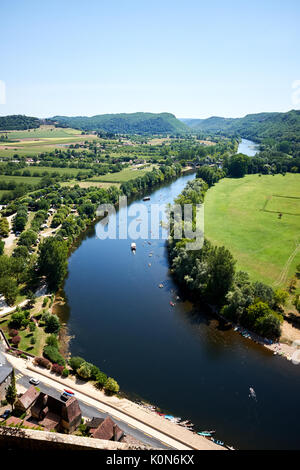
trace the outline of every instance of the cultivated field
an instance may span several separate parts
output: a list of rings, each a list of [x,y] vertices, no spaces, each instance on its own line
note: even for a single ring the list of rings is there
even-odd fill
[[[247,271],[253,280],[260,280],[276,287],[286,285],[289,277],[294,274],[296,265],[300,262],[300,174],[288,174],[284,175],[263,175],[265,176],[251,175],[238,179],[224,179],[208,190],[205,201],[205,236],[216,244],[228,247],[236,258],[238,268]]]
[[[101,176],[96,176],[92,177],[89,181],[108,182],[116,182],[121,183],[126,182],[133,179],[144,176],[145,174],[153,169],[154,165],[150,165],[144,168],[133,167],[125,168],[125,169],[115,173],[111,173]]]
[[[4,132],[0,131],[0,136],[7,133],[8,139],[17,140],[14,142],[10,142],[0,141],[0,156],[12,157],[15,153],[21,156],[29,156],[36,155],[43,152],[49,152],[56,148],[66,148],[71,144],[78,144],[87,141],[97,140],[96,136],[91,134],[87,135],[81,135],[81,131],[68,128],[56,128],[53,126],[41,126],[40,128],[23,131],[12,131]]]

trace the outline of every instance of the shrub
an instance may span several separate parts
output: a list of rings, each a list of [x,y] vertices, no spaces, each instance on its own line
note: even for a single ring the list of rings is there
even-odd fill
[[[105,388],[105,391],[109,393],[118,393],[120,388],[118,384],[113,378],[109,377],[107,380],[107,381],[104,388]]]
[[[86,380],[90,379],[91,377],[91,373],[92,365],[86,362],[83,362],[79,368],[77,370],[77,374],[82,378]]]
[[[69,375],[69,370],[66,368],[64,368],[62,372],[62,376],[64,377],[68,377]]]
[[[44,367],[48,369],[52,368],[51,367],[51,364],[49,360],[45,358],[41,357],[37,357],[34,359],[34,363],[39,366]]]
[[[14,328],[20,328],[21,326],[22,321],[24,320],[25,316],[23,312],[16,312],[11,315],[11,320],[9,323],[9,327]]]
[[[97,385],[101,388],[105,386],[107,382],[107,378],[108,379],[106,374],[100,371],[99,372],[96,377]]]
[[[55,334],[50,334],[52,335],[47,336],[46,340],[46,344],[49,346],[53,346],[54,347],[57,349],[58,349],[59,345],[57,337]]]
[[[32,320],[29,324],[29,328],[30,332],[34,332],[36,328],[36,326],[34,322]]]
[[[65,365],[65,361],[63,357],[55,346],[45,346],[43,351],[43,355],[53,363],[56,363],[60,365]]]
[[[76,370],[86,361],[83,358],[79,357],[73,357],[69,359],[69,364],[74,372],[78,371]]]
[[[64,368],[64,367],[65,366],[54,363],[51,368],[52,372],[56,373],[60,375],[62,375]]]
[[[49,297],[45,297],[43,301],[42,307],[46,307],[49,299],[47,298]]]
[[[30,344],[33,345],[37,342],[36,341],[33,335],[30,340]]]
[[[22,357],[20,358],[27,359],[27,355],[23,353],[19,356]]]
[[[12,344],[16,346],[18,346],[19,342],[20,344],[21,338],[21,337],[17,335],[15,336],[13,336],[11,340]]]
[[[6,406],[8,403],[6,399],[2,399],[4,400],[1,400],[1,406]]]
[[[96,380],[97,375],[101,372],[99,368],[96,366],[92,364],[91,365],[91,378],[92,380]]]
[[[9,331],[9,336],[13,337],[18,335],[18,330],[12,329]]]
[[[57,316],[56,315],[48,314],[44,316],[45,326],[45,331],[48,333],[58,333],[58,332],[60,328],[60,322]]]

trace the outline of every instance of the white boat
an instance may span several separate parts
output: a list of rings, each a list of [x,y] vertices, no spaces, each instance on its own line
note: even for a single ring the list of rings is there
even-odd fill
[[[134,251],[136,250],[136,243],[132,242],[134,243],[131,243],[131,250]]]

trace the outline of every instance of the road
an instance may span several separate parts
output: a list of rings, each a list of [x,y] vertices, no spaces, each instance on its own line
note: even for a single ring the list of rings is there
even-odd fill
[[[144,444],[153,447],[163,449],[170,449],[172,448],[158,440],[152,437],[146,433],[133,427],[125,422],[117,419],[113,418],[114,422],[126,433],[124,434],[130,435]],[[85,403],[81,400],[78,400],[81,410],[83,417],[91,419],[93,417],[101,417],[105,418],[108,414],[103,412],[99,409]],[[62,388],[55,388],[45,384],[41,381],[38,386],[41,391],[45,393],[50,394],[56,398],[60,399]],[[30,376],[24,375],[19,371],[15,368],[16,383],[23,386],[27,389],[32,385],[29,382]],[[0,364],[4,365],[9,364],[5,356],[1,353],[1,349],[3,348],[1,341],[0,342]]]

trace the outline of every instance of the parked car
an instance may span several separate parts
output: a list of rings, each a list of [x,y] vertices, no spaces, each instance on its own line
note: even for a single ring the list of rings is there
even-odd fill
[[[41,382],[39,380],[34,378],[30,378],[29,382],[34,385],[37,385]]]
[[[0,418],[7,419],[9,416],[11,412],[9,411],[11,410],[5,410],[4,412],[0,417]]]

